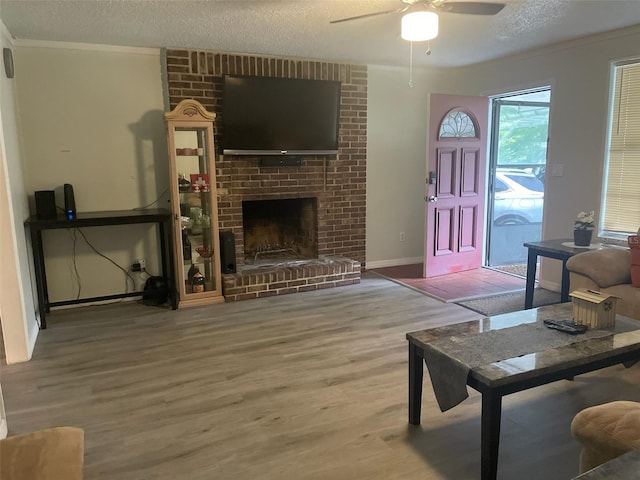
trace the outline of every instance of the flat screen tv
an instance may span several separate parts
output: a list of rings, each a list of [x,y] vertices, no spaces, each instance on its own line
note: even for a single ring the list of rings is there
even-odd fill
[[[222,119],[223,127],[222,138],[223,154],[236,155],[307,155],[337,154],[338,144],[341,82],[335,81],[238,76],[224,76],[223,105]]]

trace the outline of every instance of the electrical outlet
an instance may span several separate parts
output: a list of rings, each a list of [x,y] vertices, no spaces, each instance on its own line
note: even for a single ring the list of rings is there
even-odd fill
[[[132,265],[131,266],[131,271],[134,272],[140,272],[145,270],[146,266],[146,260],[144,259],[136,259]]]
[[[400,241],[403,242],[404,242],[406,238],[405,236],[405,232],[400,232]]]

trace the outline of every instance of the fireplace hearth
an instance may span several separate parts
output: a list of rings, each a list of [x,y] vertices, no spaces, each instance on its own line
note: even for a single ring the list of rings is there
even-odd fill
[[[235,301],[317,290],[335,287],[351,285],[360,283],[361,275],[361,267],[360,262],[342,257],[321,257],[317,259],[289,261],[280,261],[272,264],[252,265],[241,266],[235,274],[223,274],[223,289],[226,301]]]

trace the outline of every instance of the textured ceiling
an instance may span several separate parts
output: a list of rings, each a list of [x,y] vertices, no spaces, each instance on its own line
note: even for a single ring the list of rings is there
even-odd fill
[[[391,14],[331,25],[329,20],[402,7],[401,0],[79,0],[0,0],[0,17],[11,34],[17,39],[42,40],[142,47],[170,47],[323,59],[371,64],[407,66],[409,57],[409,44],[400,38],[400,14]],[[415,44],[414,63],[418,66],[456,66],[474,63],[604,31],[640,24],[640,0],[503,0],[507,7],[496,16],[477,16],[440,13],[440,35],[431,42],[431,56],[425,55],[425,44]]]

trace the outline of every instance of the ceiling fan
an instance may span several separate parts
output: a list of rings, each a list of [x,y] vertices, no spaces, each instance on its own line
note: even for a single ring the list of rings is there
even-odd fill
[[[401,28],[401,38],[411,42],[409,70],[409,86],[412,87],[413,53],[413,42],[428,41],[438,36],[438,26],[439,18],[436,12],[477,15],[496,15],[505,7],[504,3],[465,1],[429,0],[401,0],[403,5],[399,8],[338,19],[329,22],[333,24],[362,19],[382,15],[396,13],[402,13]],[[427,56],[432,53],[429,46],[426,52]]]
[[[496,15],[505,7],[505,3],[479,2],[464,2],[440,0],[400,0],[404,5],[396,9],[381,11],[329,21],[333,24],[339,23],[392,13],[398,13],[411,12],[420,10],[425,11],[432,10],[436,12],[478,15]]]

